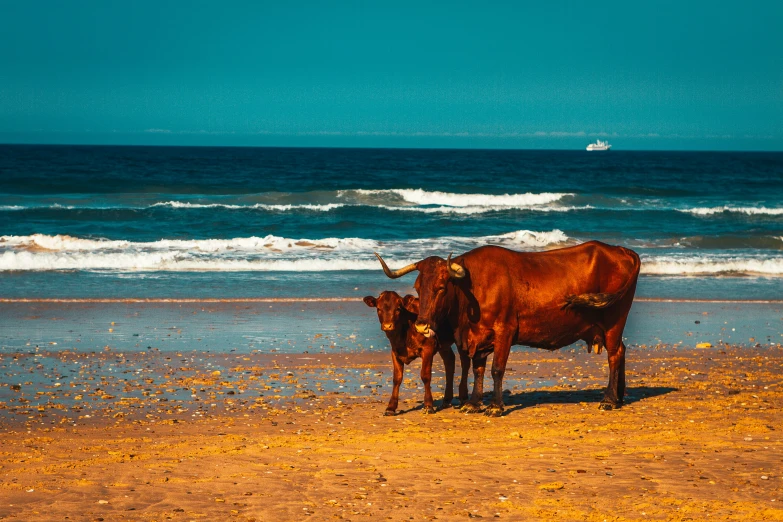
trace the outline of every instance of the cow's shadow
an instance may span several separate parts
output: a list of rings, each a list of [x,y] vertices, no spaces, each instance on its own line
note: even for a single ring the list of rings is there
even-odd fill
[[[503,415],[519,410],[542,404],[568,404],[587,403],[593,405],[597,408],[604,395],[604,388],[593,388],[595,389],[572,390],[532,390],[512,393],[506,390],[503,395],[505,408]],[[663,395],[679,390],[678,388],[657,386],[639,386],[626,389],[626,394],[624,398],[624,405],[629,405],[644,399]],[[409,409],[399,410],[397,414],[404,414],[423,410],[423,403]],[[492,392],[485,392],[483,399],[484,406],[488,405],[492,397]],[[442,400],[436,400],[435,405],[439,412],[442,408]],[[458,402],[455,398],[451,407],[458,410]]]
[[[568,390],[555,390],[551,391],[541,390],[524,391],[515,393],[504,392],[505,414],[518,410],[541,404],[566,404],[585,403],[598,405],[604,396],[604,388],[598,389]],[[638,386],[627,389],[624,399],[624,405],[629,405],[644,399],[664,395],[679,390],[679,388],[659,386]],[[485,394],[485,399],[491,399],[491,395]]]

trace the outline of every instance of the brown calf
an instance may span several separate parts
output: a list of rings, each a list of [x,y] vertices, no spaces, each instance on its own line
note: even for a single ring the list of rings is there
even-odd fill
[[[422,357],[421,378],[425,388],[424,413],[435,413],[431,388],[432,361],[436,352],[440,354],[444,362],[446,373],[446,387],[442,408],[450,406],[453,396],[453,379],[455,367],[455,356],[451,348],[452,340],[448,334],[442,338],[435,335],[427,337],[419,333],[413,328],[418,312],[418,299],[410,295],[401,298],[395,291],[383,291],[378,298],[369,295],[363,299],[367,306],[376,308],[381,327],[391,344],[392,361],[394,366],[392,394],[384,415],[394,415],[398,406],[399,390],[403,377],[404,365],[409,364],[418,357]]]

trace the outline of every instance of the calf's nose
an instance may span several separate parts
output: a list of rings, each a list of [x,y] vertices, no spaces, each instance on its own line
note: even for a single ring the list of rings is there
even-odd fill
[[[382,330],[385,331],[391,331],[395,328],[394,327],[393,323],[382,323]]]

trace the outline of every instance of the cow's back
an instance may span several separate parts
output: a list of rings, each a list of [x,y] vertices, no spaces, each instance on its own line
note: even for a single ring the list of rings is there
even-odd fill
[[[634,286],[639,267],[638,256],[630,250],[594,241],[575,246],[543,252],[516,252],[502,247],[486,246],[475,249],[455,259],[463,264],[469,275],[467,300],[472,301],[473,311],[470,329],[474,338],[470,344],[487,345],[492,330],[503,327],[516,332],[514,343],[543,347],[564,346],[582,338],[595,322],[599,322],[606,311],[587,310],[569,311],[564,309],[567,296],[585,294],[610,294],[623,290],[632,278]]]

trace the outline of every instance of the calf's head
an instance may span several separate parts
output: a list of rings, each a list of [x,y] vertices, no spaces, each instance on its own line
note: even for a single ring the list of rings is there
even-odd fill
[[[393,291],[384,291],[377,298],[373,296],[366,296],[363,300],[367,306],[376,308],[379,321],[381,325],[381,329],[386,332],[400,331],[407,328],[409,320],[414,318],[418,310],[418,299],[408,294],[403,298]]]
[[[415,324],[416,331],[427,337],[431,337],[437,329],[439,323],[448,309],[453,295],[452,281],[462,279],[466,276],[466,271],[459,263],[451,261],[451,255],[445,260],[436,256],[429,257],[420,261],[397,270],[391,270],[377,253],[376,254],[388,278],[396,278],[414,271],[420,272],[415,283],[415,288],[419,296],[418,317]]]

